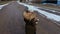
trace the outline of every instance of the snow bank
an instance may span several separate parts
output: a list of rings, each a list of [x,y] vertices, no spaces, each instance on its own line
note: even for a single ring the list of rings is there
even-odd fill
[[[7,3],[8,4],[0,5],[0,9],[1,9],[5,6],[9,4]]]
[[[30,5],[24,3],[18,2],[20,4],[28,7],[29,9],[27,10],[31,10],[34,11],[35,10],[42,14],[46,16],[47,18],[52,19],[56,21],[60,22],[60,16],[58,15],[53,14],[42,10],[38,9],[38,7]],[[53,12],[55,12],[54,10]]]
[[[3,6],[4,5],[0,5],[0,10]]]

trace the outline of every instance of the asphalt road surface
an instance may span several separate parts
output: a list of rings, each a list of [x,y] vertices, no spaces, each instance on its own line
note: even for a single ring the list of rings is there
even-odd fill
[[[46,15],[45,17],[41,17],[43,16],[40,14],[38,16],[40,20],[39,21],[38,25],[37,26],[37,32],[36,30],[37,34],[60,34],[60,26],[59,26],[56,24],[55,23],[53,20],[47,19]],[[37,11],[37,13],[38,13],[38,12]],[[57,21],[57,23],[58,23],[58,22]]]
[[[25,23],[23,19],[23,12],[24,12],[26,8],[24,6],[20,5],[16,2],[11,2],[10,4],[2,8],[4,9],[0,10],[0,34],[25,34]],[[53,21],[49,20],[44,17],[43,17],[40,15],[38,15],[38,16],[40,20],[38,24],[36,26],[36,31],[37,29],[36,34],[60,34],[60,26],[59,28],[56,24],[55,25]]]
[[[10,4],[2,8],[4,9],[0,10],[0,34],[25,34],[25,23],[23,19],[23,12],[25,11],[25,7],[21,5],[20,5],[16,2],[11,2]]]

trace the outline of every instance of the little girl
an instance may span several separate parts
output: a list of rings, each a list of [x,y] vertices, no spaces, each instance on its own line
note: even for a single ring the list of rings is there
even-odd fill
[[[36,24],[38,21],[36,13],[28,11],[27,9],[23,14],[24,20],[26,24],[25,23],[25,28],[26,34],[36,34]]]

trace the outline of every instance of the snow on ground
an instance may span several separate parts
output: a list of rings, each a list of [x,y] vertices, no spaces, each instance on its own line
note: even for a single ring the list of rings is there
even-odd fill
[[[0,5],[0,9],[3,9],[1,8],[5,5]]]
[[[8,4],[0,5],[0,9],[1,9],[5,6],[9,4],[7,3]]]
[[[38,9],[38,7],[30,5],[24,3],[18,2],[20,4],[28,7],[29,9],[27,10],[31,10],[34,11],[35,10],[44,15],[48,18],[52,20],[54,20],[60,22],[60,16],[58,15],[53,14],[42,10]],[[53,12],[55,12],[54,10]]]
[[[47,10],[54,12],[58,12],[56,11],[51,9],[41,8],[43,7],[38,7],[38,9],[42,9],[40,8]]]

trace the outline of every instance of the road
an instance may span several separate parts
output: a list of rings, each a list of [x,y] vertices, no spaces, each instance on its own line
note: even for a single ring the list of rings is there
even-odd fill
[[[0,10],[0,34],[25,34],[25,23],[23,19],[23,15],[22,15],[25,10],[25,7],[21,5],[20,5],[16,2],[11,2],[10,4],[2,8],[4,9]]]
[[[2,8],[4,9],[0,10],[0,34],[25,34],[25,23],[23,19],[23,15],[22,15],[26,8],[24,6],[20,5],[16,2],[11,2],[10,4]],[[60,34],[60,27],[55,24],[54,23],[54,22],[46,18],[41,16],[42,15],[38,15],[40,14],[36,12],[37,13],[40,20],[38,24],[36,26],[36,31],[37,29],[36,34]]]
[[[37,28],[37,32],[36,30],[37,34],[60,34],[60,26],[59,26],[56,24],[55,23],[53,20],[47,19],[47,17],[42,17],[42,15],[40,13],[38,16],[40,20],[39,21],[38,25],[36,26]],[[37,12],[36,12],[37,14],[39,13]]]

